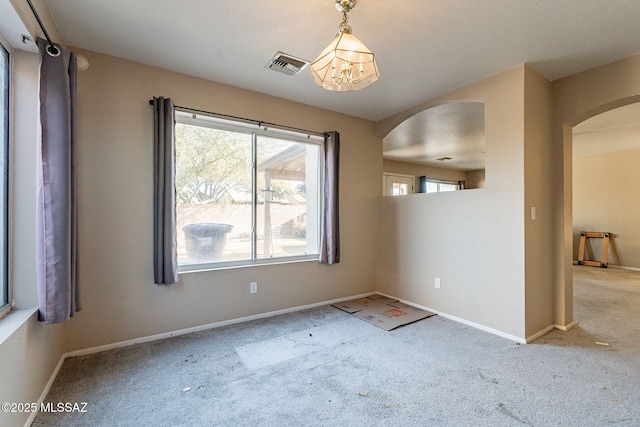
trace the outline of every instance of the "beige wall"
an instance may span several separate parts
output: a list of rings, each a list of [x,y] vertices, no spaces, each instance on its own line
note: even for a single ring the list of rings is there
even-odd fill
[[[92,52],[84,52],[92,65],[87,71],[79,73],[78,100],[78,148],[80,284],[82,288],[83,310],[67,326],[69,350],[81,349],[221,321],[375,291],[376,197],[381,194],[380,179],[382,172],[382,140],[375,136],[375,123],[308,106]],[[152,231],[153,115],[148,100],[153,96],[171,97],[177,105],[320,131],[338,130],[341,136],[340,204],[341,210],[341,263],[333,266],[319,265],[316,261],[281,265],[274,265],[182,274],[178,284],[167,286],[153,285],[152,260]],[[259,292],[253,295],[248,292],[250,281],[258,281]]]
[[[481,188],[485,188],[485,169],[480,169],[482,170],[468,171],[466,174],[466,183],[468,189]]]
[[[399,198],[379,198],[377,285],[379,291],[407,300],[521,339],[525,338],[524,200],[524,124],[525,66],[521,66],[487,79],[421,105],[378,123],[378,134],[382,137],[397,125],[415,113],[442,103],[460,100],[483,101],[485,105],[486,155],[486,189],[444,193],[420,194]],[[434,277],[441,277],[442,289],[434,289]]]
[[[38,401],[64,352],[64,325],[46,325],[37,321],[37,314],[33,313],[14,333],[0,344],[0,367],[2,374],[2,380],[0,384],[0,402],[19,403],[34,403]],[[22,426],[32,414],[28,412],[16,413],[6,412],[2,411],[0,415],[0,426]],[[22,312],[12,312],[8,317],[17,316],[22,317]],[[2,319],[4,327],[10,319]]]
[[[559,185],[554,192],[554,242],[553,249],[556,262],[554,266],[554,281],[556,285],[555,302],[555,323],[559,325],[570,325],[573,320],[572,258],[573,253],[572,152],[572,127],[593,116],[617,107],[640,101],[638,90],[640,86],[640,55],[634,55],[625,59],[564,78],[553,82],[554,110],[554,126],[553,130],[554,148],[557,154],[554,158],[553,170]]]
[[[640,268],[640,229],[637,222],[640,217],[640,194],[637,187],[640,182],[640,150],[577,157],[573,158],[573,211],[574,259],[577,259],[578,242],[581,231],[602,231],[614,233],[613,240],[619,256],[619,263],[624,266]],[[595,239],[593,246],[597,260],[601,259],[601,247]],[[618,263],[617,259],[610,254],[609,263]]]
[[[10,314],[0,322],[0,370],[2,377],[0,384],[0,402],[37,402],[65,349],[64,325],[48,325],[38,322],[34,309],[37,305],[35,277],[35,174],[38,120],[38,76],[39,60],[36,54],[14,51],[13,56],[12,92],[13,98],[12,132],[11,209],[12,233],[10,242],[11,252],[11,273],[10,280],[16,309],[23,309]],[[10,413],[0,412],[0,426],[24,425],[30,413]]]
[[[527,65],[525,69],[524,126],[525,137],[524,146],[525,196],[524,200],[525,246],[525,312],[526,336],[530,336],[554,324],[554,313],[553,302],[554,294],[553,273],[554,257],[550,248],[553,237],[554,218],[552,192],[557,187],[552,170],[554,153],[552,134],[552,100],[551,83]],[[532,216],[532,207],[536,209],[535,220]]]

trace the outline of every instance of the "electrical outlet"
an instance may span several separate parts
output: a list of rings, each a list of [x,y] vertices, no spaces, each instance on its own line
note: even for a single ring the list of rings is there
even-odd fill
[[[435,280],[435,287],[436,289],[440,289],[441,287],[441,279],[438,277],[436,277]]]
[[[257,293],[257,282],[251,282],[250,285],[250,293],[253,294]]]
[[[531,220],[536,220],[536,207],[534,206],[533,205],[530,209],[530,214]]]

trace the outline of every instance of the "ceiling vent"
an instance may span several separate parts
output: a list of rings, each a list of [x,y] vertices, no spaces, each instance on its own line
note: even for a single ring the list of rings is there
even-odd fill
[[[300,73],[309,63],[308,61],[298,58],[292,56],[281,52],[278,52],[269,62],[265,67],[288,75],[295,75]]]

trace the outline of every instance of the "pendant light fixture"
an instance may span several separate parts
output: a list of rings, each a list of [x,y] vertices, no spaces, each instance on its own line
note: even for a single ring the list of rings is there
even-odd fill
[[[312,76],[316,84],[329,91],[341,92],[364,89],[377,81],[380,75],[373,53],[352,33],[352,29],[348,24],[348,14],[355,6],[357,0],[336,0],[336,8],[343,13],[343,19],[339,26],[339,31],[335,38],[327,47],[310,65]]]

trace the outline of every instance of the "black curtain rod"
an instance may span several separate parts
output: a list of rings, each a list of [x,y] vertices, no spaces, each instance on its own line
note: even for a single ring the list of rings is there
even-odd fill
[[[298,128],[278,124],[269,122],[255,120],[219,113],[185,107],[175,105],[175,109],[185,110],[190,112],[199,113],[205,115],[209,115],[244,122],[253,123],[260,127],[264,126],[269,127],[274,127],[280,129],[287,130],[318,136],[324,136],[324,133]],[[149,105],[154,105],[153,99],[149,100]]]
[[[47,53],[51,56],[56,57],[60,54],[60,51],[55,45],[51,39],[45,27],[38,14],[31,1],[32,0],[26,0],[32,11],[40,27],[44,34],[47,41],[48,41],[48,45],[46,49]]]

